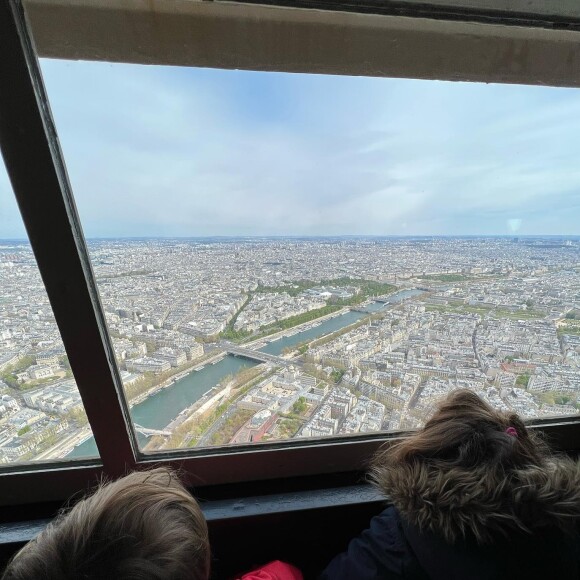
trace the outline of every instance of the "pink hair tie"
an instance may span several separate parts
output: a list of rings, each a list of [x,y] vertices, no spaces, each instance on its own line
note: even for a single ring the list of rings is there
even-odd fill
[[[517,439],[518,435],[517,430],[513,427],[510,426],[505,429],[505,433],[509,435],[509,436],[516,437]]]

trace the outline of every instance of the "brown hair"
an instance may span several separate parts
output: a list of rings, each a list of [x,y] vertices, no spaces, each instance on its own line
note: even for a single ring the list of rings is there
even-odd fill
[[[492,542],[513,532],[529,533],[543,527],[554,527],[571,532],[580,518],[580,463],[567,458],[554,456],[537,434],[529,430],[516,414],[495,410],[471,391],[459,390],[451,393],[441,404],[424,428],[382,451],[375,457],[371,472],[372,479],[398,511],[404,523],[435,534],[449,543],[462,539],[471,539],[480,544]]]
[[[56,520],[20,551],[9,564],[3,576],[3,580],[22,579],[99,579],[164,580],[179,579],[206,580],[209,575],[210,554],[207,525],[198,503],[182,485],[175,473],[165,468],[158,468],[150,471],[132,473],[116,481],[102,485],[93,494],[77,503],[70,511],[61,513]]]
[[[493,408],[472,391],[461,389],[452,392],[442,401],[433,415],[426,423],[424,428],[379,453],[374,460],[373,471],[381,470],[387,465],[392,466],[422,462],[449,467],[456,467],[466,469],[483,465],[500,469],[519,468],[529,465],[541,465],[549,453],[548,449],[538,435],[529,431],[517,414],[498,411]],[[510,435],[506,431],[511,426],[515,431],[515,435]]]

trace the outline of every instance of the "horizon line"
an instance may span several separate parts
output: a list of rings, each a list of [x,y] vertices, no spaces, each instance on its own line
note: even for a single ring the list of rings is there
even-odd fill
[[[329,239],[345,238],[380,239],[405,238],[519,238],[580,238],[580,234],[485,234],[480,234],[325,234],[321,235],[303,234],[267,234],[239,235],[235,234],[186,236],[182,235],[152,235],[146,236],[142,235],[126,236],[95,236],[85,237],[85,241],[116,240],[178,240],[229,239]],[[30,242],[29,238],[0,238],[0,242]]]

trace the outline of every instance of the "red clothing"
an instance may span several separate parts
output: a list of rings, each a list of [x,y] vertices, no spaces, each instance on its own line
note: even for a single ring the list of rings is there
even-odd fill
[[[303,575],[297,568],[289,564],[279,561],[274,561],[260,568],[245,574],[238,579],[240,580],[303,580]]]

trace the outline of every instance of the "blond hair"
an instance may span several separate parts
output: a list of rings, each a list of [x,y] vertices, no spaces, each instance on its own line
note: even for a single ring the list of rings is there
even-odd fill
[[[3,580],[32,579],[92,579],[169,580],[176,579],[206,580],[209,575],[210,554],[207,524],[198,504],[183,486],[174,472],[164,468],[158,468],[150,471],[132,473],[116,481],[102,485],[93,494],[77,503],[70,511],[61,513],[56,520],[20,551],[9,564],[3,576]]]

